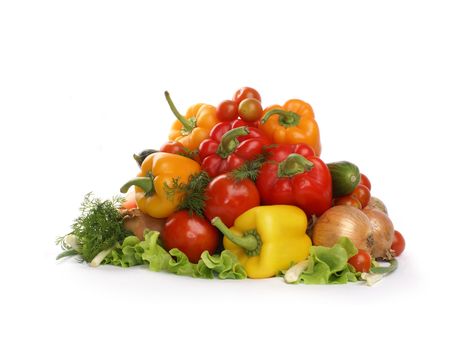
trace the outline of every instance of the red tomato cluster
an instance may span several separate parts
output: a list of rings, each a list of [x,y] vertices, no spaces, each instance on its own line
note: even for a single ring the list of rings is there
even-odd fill
[[[232,100],[225,100],[220,103],[217,108],[217,118],[221,121],[232,121],[239,118],[247,122],[257,122],[262,117],[263,109],[261,103],[261,96],[255,89],[248,87],[244,87],[235,92]]]
[[[371,196],[370,192],[371,188],[370,182],[366,175],[361,174],[361,179],[359,183],[356,187],[353,192],[347,195],[340,197],[334,199],[334,203],[337,205],[348,205],[353,206],[359,209],[361,209],[367,206],[370,200]]]

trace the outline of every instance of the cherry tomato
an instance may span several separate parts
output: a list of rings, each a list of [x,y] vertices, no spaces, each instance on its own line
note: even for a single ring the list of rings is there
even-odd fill
[[[177,154],[185,153],[185,148],[180,142],[174,141],[168,141],[161,146],[159,150],[162,152]]]
[[[176,141],[169,141],[167,142],[161,146],[159,150],[162,152],[171,153],[181,155],[199,162],[198,152],[193,152],[183,146],[180,142]]]
[[[337,205],[346,205],[355,207],[359,209],[362,209],[362,206],[360,202],[357,198],[352,197],[349,195],[345,196],[339,197],[334,200],[334,204]]]
[[[263,109],[260,101],[254,98],[246,98],[240,102],[238,109],[238,113],[241,118],[245,121],[249,122],[253,122],[258,120],[262,117]]]
[[[233,224],[235,219],[246,211],[256,206],[260,205],[260,197],[256,186],[250,179],[238,180],[233,179],[230,174],[226,173],[215,177],[209,184],[206,193],[207,199],[205,205],[205,215],[207,219],[211,221],[214,217],[219,216],[224,223],[230,228]]]
[[[371,185],[370,181],[367,176],[361,173],[361,176],[359,184],[361,184],[365,186],[369,189],[370,192],[371,190]]]
[[[404,238],[401,234],[401,233],[396,230],[394,232],[394,236],[391,248],[393,250],[393,254],[396,256],[400,256],[404,250],[405,248],[405,242]]]
[[[348,261],[349,264],[352,265],[357,272],[369,272],[371,265],[371,258],[369,254],[365,251],[361,249],[359,249],[357,254],[350,258]]]
[[[371,195],[369,190],[366,186],[362,185],[358,185],[354,190],[349,196],[358,199],[361,204],[363,208],[368,205]]]
[[[259,101],[261,101],[261,97],[259,93],[255,89],[248,87],[244,87],[235,92],[233,99],[239,107],[240,102],[245,99],[248,98],[254,98],[258,100]]]
[[[132,209],[137,208],[137,203],[135,199],[127,199],[121,204],[121,208],[124,209]]]
[[[238,116],[238,105],[235,101],[231,100],[225,100],[219,104],[216,111],[218,120],[223,121],[230,121],[236,119]]]
[[[169,250],[173,248],[177,248],[187,255],[187,256],[192,263],[197,263],[202,253],[207,249],[210,254],[214,254],[217,248],[219,240],[219,234],[215,227],[209,223],[206,219],[196,215],[192,215],[185,211],[178,211],[169,216],[166,221],[163,232],[161,235],[163,244],[165,249]]]

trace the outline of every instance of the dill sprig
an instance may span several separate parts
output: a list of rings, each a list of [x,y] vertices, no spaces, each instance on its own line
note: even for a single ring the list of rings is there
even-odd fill
[[[90,262],[100,252],[113,246],[118,242],[120,242],[130,233],[124,228],[123,221],[123,217],[119,210],[119,206],[123,203],[123,198],[119,197],[115,197],[110,200],[101,200],[93,197],[92,193],[88,193],[85,197],[80,207],[80,216],[73,222],[71,235],[76,237],[79,248],[75,251],[80,254],[83,260]],[[57,243],[66,251],[59,256],[64,256],[73,255],[72,251],[64,241],[64,236],[57,239]]]
[[[165,184],[164,188],[167,198],[173,199],[177,193],[182,195],[178,210],[186,210],[193,214],[203,216],[204,214],[205,203],[206,199],[205,192],[211,179],[207,173],[203,171],[192,175],[191,175],[187,183],[182,183],[179,178],[172,178],[172,185]]]
[[[164,183],[163,187],[165,192],[167,200],[173,200],[177,194],[183,193],[185,192],[186,184],[185,184],[180,181],[180,177],[176,177],[171,179],[172,182],[170,186],[168,183]]]
[[[231,175],[235,180],[240,181],[248,178],[253,181],[256,181],[260,170],[266,159],[266,155],[260,154],[254,159],[246,162],[242,165],[236,169],[231,172]]]

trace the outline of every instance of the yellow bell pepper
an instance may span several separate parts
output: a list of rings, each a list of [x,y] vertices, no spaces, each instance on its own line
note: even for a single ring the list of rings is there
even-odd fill
[[[224,235],[223,246],[234,253],[250,278],[266,278],[275,276],[280,270],[288,269],[292,265],[308,258],[311,241],[306,233],[307,225],[306,214],[299,207],[287,205],[272,205],[270,206],[259,206],[248,210],[238,217],[231,228],[226,227],[219,217],[215,217],[212,222]]]
[[[141,166],[141,170],[135,178],[129,181],[120,188],[121,193],[126,193],[131,186],[135,186],[136,195],[135,196],[138,208],[143,212],[155,218],[165,218],[177,210],[183,194],[178,192],[171,196],[166,192],[166,188],[172,188],[175,180],[182,184],[186,184],[192,174],[197,174],[200,170],[200,166],[196,161],[180,155],[163,152],[158,152],[150,154],[146,157]]]

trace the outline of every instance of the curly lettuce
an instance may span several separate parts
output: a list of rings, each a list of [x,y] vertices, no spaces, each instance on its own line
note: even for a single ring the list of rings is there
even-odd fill
[[[310,248],[309,255],[306,261],[298,264],[301,269],[297,274],[297,278],[286,280],[291,283],[318,284],[345,284],[349,282],[356,282],[360,276],[348,262],[351,257],[357,254],[357,249],[349,239],[345,237],[341,237],[339,241],[333,247],[313,246]],[[292,271],[289,270],[281,273],[283,275],[288,274]],[[295,270],[297,265],[292,268]]]
[[[210,279],[214,278],[225,279],[243,279],[247,277],[245,270],[239,263],[236,257],[232,252],[225,250],[219,255],[210,255],[208,251],[203,252],[199,261],[195,264],[190,262],[188,258],[183,252],[176,248],[171,249],[168,253],[159,243],[159,232],[155,231],[147,231],[144,236],[144,240],[140,241],[137,237],[132,236],[126,237],[122,244],[115,247],[108,255],[105,259],[103,263],[124,267],[129,267],[139,265],[147,265],[150,270],[155,272],[162,271],[166,271],[170,273],[198,278],[205,278]]]

